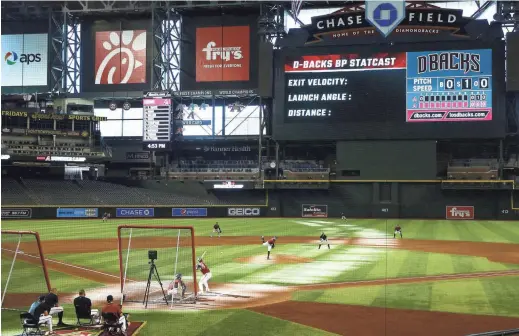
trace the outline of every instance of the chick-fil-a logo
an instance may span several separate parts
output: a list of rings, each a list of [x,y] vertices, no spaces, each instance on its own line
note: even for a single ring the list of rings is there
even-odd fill
[[[96,32],[96,36],[95,45],[96,49],[95,56],[95,84],[125,84],[146,83],[146,30],[125,30],[123,31],[110,31]]]

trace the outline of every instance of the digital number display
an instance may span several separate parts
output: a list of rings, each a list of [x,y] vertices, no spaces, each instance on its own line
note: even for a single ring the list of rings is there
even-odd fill
[[[492,120],[492,50],[486,49],[482,50],[466,50],[423,52],[407,52],[407,73],[406,96],[407,100],[406,121],[411,122],[471,121],[483,121]]]
[[[149,143],[143,143],[143,150],[168,150],[170,146],[169,147],[169,143],[155,142],[151,142],[153,143],[147,142]]]

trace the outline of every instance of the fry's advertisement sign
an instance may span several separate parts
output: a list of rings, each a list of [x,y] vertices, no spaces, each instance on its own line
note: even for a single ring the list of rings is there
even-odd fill
[[[196,28],[196,82],[242,81],[248,81],[250,69],[250,27],[246,25],[244,26],[235,26],[201,27]]]

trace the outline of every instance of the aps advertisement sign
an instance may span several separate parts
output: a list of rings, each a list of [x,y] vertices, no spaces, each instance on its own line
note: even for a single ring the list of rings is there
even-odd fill
[[[1,85],[6,87],[31,86],[47,86],[48,82],[48,34],[15,34],[11,35],[1,35],[2,64]]]

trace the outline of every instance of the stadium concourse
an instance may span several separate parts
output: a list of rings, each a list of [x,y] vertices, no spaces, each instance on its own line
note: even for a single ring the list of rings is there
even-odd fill
[[[122,1],[2,1],[1,158],[1,335],[101,336],[216,335],[278,336],[285,335],[439,336],[519,335],[519,158],[519,3],[512,1]]]

